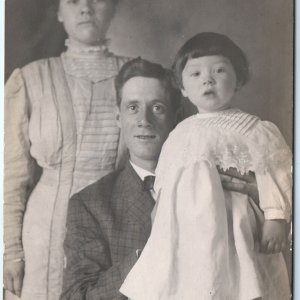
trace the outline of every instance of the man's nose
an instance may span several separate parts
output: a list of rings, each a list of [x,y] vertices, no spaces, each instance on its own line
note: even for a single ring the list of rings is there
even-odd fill
[[[93,8],[92,1],[90,0],[81,0],[81,14],[92,14],[94,10]]]
[[[141,127],[151,127],[152,125],[152,114],[150,110],[151,109],[145,108],[141,110],[138,116],[138,126]]]

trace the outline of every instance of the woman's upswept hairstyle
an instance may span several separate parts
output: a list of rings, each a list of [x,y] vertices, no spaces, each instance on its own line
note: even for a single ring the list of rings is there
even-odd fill
[[[59,4],[61,0],[47,0],[49,1],[52,7],[55,11],[58,11],[59,7]],[[117,4],[121,1],[119,0],[109,0],[107,1],[112,1],[115,6],[117,6]]]
[[[162,65],[148,61],[139,57],[129,61],[123,65],[115,79],[115,85],[117,97],[117,104],[119,108],[122,100],[122,89],[127,81],[134,77],[140,77],[153,78],[159,80],[162,84],[170,100],[173,110],[174,108],[175,113],[180,106],[181,100],[181,94],[174,81],[173,73],[169,70],[164,68]]]
[[[244,85],[248,81],[249,75],[249,67],[248,62],[246,56],[242,50],[230,39],[226,36],[222,34],[211,32],[203,32],[196,35],[188,40],[181,48],[178,52],[174,60],[173,69],[177,83],[182,89],[182,72],[188,60],[194,58],[202,57],[204,56],[221,55],[229,59],[233,66],[237,77],[237,81],[240,86]]]

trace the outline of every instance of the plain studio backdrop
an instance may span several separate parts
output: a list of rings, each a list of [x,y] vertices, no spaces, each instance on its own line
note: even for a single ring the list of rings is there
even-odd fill
[[[271,121],[278,125],[289,145],[292,146],[293,95],[293,0],[120,0],[120,6],[108,34],[110,40],[110,50],[117,54],[133,57],[139,56],[161,63],[169,68],[180,46],[188,39],[195,34],[202,31],[213,31],[226,34],[242,48],[248,57],[251,75],[250,80],[237,95],[236,106],[263,119]],[[65,37],[61,25],[57,23],[55,14],[51,9],[51,0],[6,0],[5,77],[8,78],[14,68],[23,66],[29,62],[44,57],[58,55],[63,49]]]

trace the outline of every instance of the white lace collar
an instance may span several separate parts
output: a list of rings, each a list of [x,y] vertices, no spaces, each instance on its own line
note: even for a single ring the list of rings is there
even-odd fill
[[[63,63],[66,73],[78,78],[83,78],[92,82],[96,82],[115,76],[117,72],[117,66],[115,56],[108,51],[107,47],[107,43],[101,45],[93,46],[84,46],[72,40],[68,39],[65,43],[67,47],[67,51],[62,54],[62,59]]]
[[[86,45],[86,46],[75,41],[70,39],[66,39],[65,44],[68,50],[67,51],[68,54],[72,56],[73,55],[80,55],[78,56],[94,54],[99,55],[105,55],[106,52],[108,52],[108,46],[107,48],[108,42],[108,40],[104,40],[106,41],[102,44],[92,46],[88,45]]]

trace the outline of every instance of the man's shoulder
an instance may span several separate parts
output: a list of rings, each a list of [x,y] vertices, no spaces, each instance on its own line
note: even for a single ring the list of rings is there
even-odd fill
[[[113,220],[116,212],[120,207],[124,207],[118,203],[123,200],[122,194],[126,189],[126,185],[130,176],[130,172],[128,170],[125,165],[125,168],[117,170],[105,176],[99,180],[92,184],[86,187],[79,192],[73,195],[69,202],[69,206],[68,211],[69,216],[76,215],[80,215],[82,216],[87,214],[90,217],[92,217],[99,222],[105,223],[108,220]]]
[[[122,169],[117,170],[110,173],[100,179],[94,183],[91,184],[86,187],[73,196],[72,198],[78,198],[82,201],[88,202],[89,201],[99,201],[99,199],[109,199],[111,195],[115,185],[119,177],[124,171],[123,167]]]

